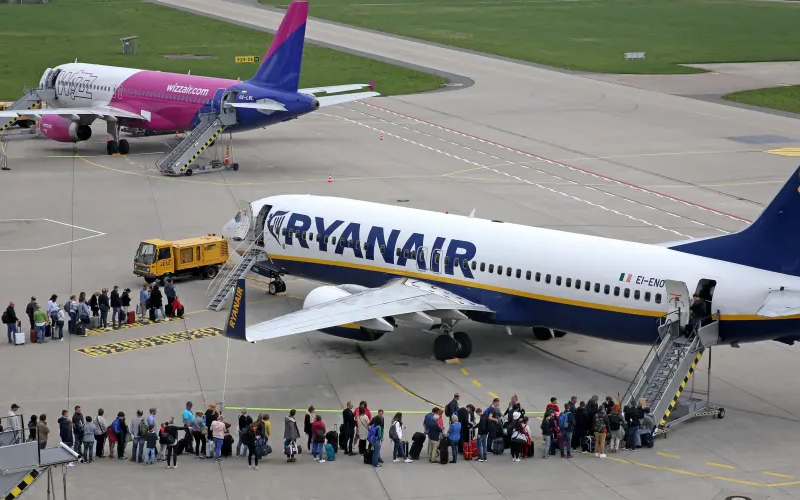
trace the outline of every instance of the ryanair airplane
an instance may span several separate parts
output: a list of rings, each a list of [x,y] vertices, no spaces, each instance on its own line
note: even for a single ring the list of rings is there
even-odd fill
[[[718,318],[719,343],[737,344],[772,339],[790,343],[800,338],[800,171],[796,171],[754,224],[735,234],[656,245],[644,244],[481,219],[347,199],[307,195],[280,195],[257,200],[226,224],[223,235],[257,251],[260,259],[251,270],[271,279],[270,293],[280,293],[286,289],[282,276],[291,275],[329,284],[314,289],[306,298],[302,310],[244,328],[244,279],[237,283],[227,336],[253,342],[316,330],[360,341],[376,340],[397,328],[399,319],[441,332],[433,344],[436,358],[468,357],[473,347],[468,335],[454,330],[459,321],[468,320],[499,325],[531,327],[536,338],[546,339],[569,332],[622,342],[651,344],[658,338],[657,321],[677,306],[687,311],[691,286]]]

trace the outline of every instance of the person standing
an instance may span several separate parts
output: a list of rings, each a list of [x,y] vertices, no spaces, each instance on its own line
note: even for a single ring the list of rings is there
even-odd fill
[[[253,468],[253,458],[255,458],[255,469],[258,470],[258,464],[259,456],[256,450],[257,429],[257,425],[251,422],[241,435],[241,440],[244,444],[246,451],[247,449],[248,467]]]
[[[547,412],[540,427],[544,439],[543,456],[544,460],[549,458],[549,452],[552,446],[552,441],[556,432],[555,428],[557,424],[554,420],[554,414],[551,412]]]
[[[122,309],[125,319],[125,323],[127,323],[127,316],[130,309],[131,300],[130,293],[131,292],[130,288],[125,288],[120,298]]]
[[[300,435],[295,418],[296,414],[296,409],[291,409],[288,416],[285,417],[284,422],[284,447],[290,447],[295,444],[297,439],[299,439]],[[293,454],[290,454],[287,458],[287,462],[296,462],[297,460]]]
[[[56,326],[53,328],[58,330],[58,340],[63,343],[63,329],[65,324],[68,320],[67,315],[63,308],[59,307],[55,314],[56,320],[54,324]],[[52,335],[55,339],[55,330]]]
[[[569,402],[564,405],[564,411],[559,415],[558,422],[560,433],[561,444],[560,445],[562,458],[572,458],[571,448],[572,442],[572,438],[575,427],[575,418],[573,414],[569,409],[571,407]]]
[[[367,445],[367,439],[369,431],[370,420],[366,412],[361,412],[357,417],[357,428],[358,444],[359,454],[363,456],[366,451]]]
[[[238,421],[238,428],[239,440],[237,444],[236,453],[236,457],[244,457],[247,453],[248,446],[245,442],[244,437],[253,421],[252,417],[249,416],[247,408],[242,408]]]
[[[136,410],[136,416],[130,421],[130,430],[132,438],[132,452],[130,461],[139,463],[143,463],[144,459],[144,448],[146,435],[149,430],[145,421],[142,410]]]
[[[45,342],[45,335],[46,327],[49,321],[46,312],[37,303],[36,309],[33,313],[33,320],[37,334],[37,339],[39,343]]]
[[[620,408],[619,404],[615,404],[608,416],[609,426],[608,428],[610,437],[610,452],[614,453],[618,452],[621,443],[625,435],[625,430],[623,424],[624,421],[620,412]]]
[[[119,412],[117,417],[114,421],[111,426],[113,430],[117,445],[117,456],[118,460],[125,460],[125,450],[129,433],[129,429],[125,421],[125,416],[124,412]]]
[[[166,434],[169,436],[168,440],[166,456],[167,466],[168,469],[173,468],[177,468],[177,460],[176,447],[178,443],[178,428],[174,422],[174,417],[171,417],[165,429]],[[172,465],[170,465],[170,461],[172,461]]]
[[[356,455],[353,451],[353,444],[356,428],[356,422],[353,410],[353,406],[352,402],[348,401],[346,407],[342,412],[343,416],[342,433],[344,434],[345,446],[342,452],[350,456]]]
[[[182,414],[182,421],[185,433],[184,437],[185,445],[185,450],[188,454],[193,452],[192,429],[194,420],[193,405],[191,401],[187,402]]]
[[[98,297],[97,302],[100,314],[100,328],[107,330],[111,329],[108,327],[107,318],[110,307],[110,303],[108,295],[108,289],[103,287],[102,292]]]
[[[489,415],[480,408],[476,408],[476,414],[478,421],[477,430],[478,428],[477,437],[477,442],[478,462],[487,462],[487,453],[489,430]]]
[[[164,315],[163,302],[163,297],[158,285],[154,285],[150,293],[149,298],[149,306],[152,313],[152,317],[154,322],[158,322],[158,313],[161,312],[162,319],[166,316]]]
[[[428,454],[431,463],[438,463],[438,447],[442,432],[442,429],[439,427],[437,417],[441,410],[438,408],[433,408],[431,417],[425,419],[425,429],[428,439]]]
[[[221,413],[212,423],[210,427],[210,431],[214,444],[214,456],[215,462],[219,462],[223,443],[225,436],[226,427],[224,421],[224,417]]]
[[[13,444],[19,443],[24,441],[23,425],[22,416],[16,414],[20,407],[15,403],[11,405],[7,415],[9,422],[9,426],[10,430],[13,430]]]
[[[41,414],[36,428],[37,434],[37,439],[40,451],[46,447],[50,431],[46,421],[46,414]]]
[[[606,458],[605,449],[605,443],[607,434],[609,427],[609,421],[608,417],[605,413],[605,405],[599,405],[597,412],[594,417],[592,428],[595,438],[595,456],[599,458]]]
[[[307,436],[307,446],[309,450],[311,449],[312,439],[312,426],[316,419],[315,408],[312,406],[310,406],[307,411],[304,417],[304,432]]]
[[[19,321],[15,311],[15,303],[11,301],[2,316],[2,321],[7,327],[7,331],[8,341],[9,345],[15,345],[15,338],[17,331],[17,325]]]
[[[56,322],[56,315],[59,308],[57,301],[57,295],[53,294],[47,304],[47,310],[48,316],[54,326]]]
[[[176,288],[174,284],[174,280],[170,278],[171,279],[166,280],[164,288],[164,293],[167,299],[167,308],[170,312],[170,317],[174,316],[176,311],[173,307],[173,303],[177,297],[177,293]]]
[[[461,437],[461,433],[462,425],[457,415],[455,413],[451,418],[451,422],[448,431],[448,437],[450,441],[452,457],[450,463],[456,463],[459,450],[459,444]]]
[[[375,422],[371,427],[374,431],[374,439],[371,443],[373,448],[372,462],[372,466],[376,468],[382,466],[380,463],[380,453],[384,437],[382,421],[380,422]]]
[[[75,295],[71,295],[68,300],[65,304],[63,308],[68,317],[68,334],[74,334],[75,330],[77,315],[77,303]]]
[[[155,426],[151,426],[148,431],[144,438],[146,448],[145,455],[144,465],[151,465],[155,464],[156,460],[156,445],[158,441],[158,436],[155,429]]]
[[[326,428],[321,415],[316,414],[314,417],[314,422],[311,424],[310,435],[312,439],[312,446],[311,451],[314,461],[319,460],[321,464],[325,462],[325,440]]]
[[[38,307],[35,296],[31,296],[31,301],[27,304],[26,309],[26,314],[28,317],[30,324],[30,329],[31,331],[35,330],[34,316],[33,318],[34,313]]]
[[[87,303],[85,297],[85,292],[81,292],[77,306],[75,329],[75,334],[81,336],[86,336],[86,328],[91,324],[91,308]]]
[[[205,459],[207,451],[207,443],[208,429],[206,425],[206,419],[202,412],[196,412],[193,424],[192,431],[195,441],[195,457],[198,459]]]
[[[91,416],[86,416],[82,437],[83,447],[83,455],[84,463],[93,463],[95,444],[95,434],[97,427]]]
[[[139,292],[139,303],[138,310],[141,321],[145,322],[149,321],[148,320],[149,298],[150,294],[150,289],[149,285],[145,283],[142,288]]]
[[[403,432],[402,413],[398,411],[392,420],[390,429],[389,436],[393,443],[393,462],[398,462],[401,458],[405,463],[409,463],[413,462],[408,457],[402,440],[403,436]]]
[[[73,430],[74,434],[75,450],[79,455],[82,454],[81,446],[83,446],[84,427],[85,421],[83,413],[82,415],[82,410],[80,406],[75,406],[74,411],[72,418]]]
[[[211,403],[206,411],[204,416],[207,430],[208,455],[209,459],[213,455],[214,449],[213,447],[214,441],[211,430],[211,427],[214,421],[218,419],[219,415],[216,404]]]
[[[104,417],[104,410],[100,408],[94,421],[95,425],[95,433],[96,449],[95,456],[98,458],[104,458],[104,449],[108,427],[107,423]]]
[[[122,324],[122,319],[120,313],[122,309],[122,303],[120,297],[119,291],[119,287],[115,284],[111,293],[110,298],[110,305],[112,312],[112,325],[113,329],[118,329]]]
[[[455,393],[452,400],[446,405],[445,410],[445,415],[449,420],[453,416],[458,414],[460,394],[459,393]]]

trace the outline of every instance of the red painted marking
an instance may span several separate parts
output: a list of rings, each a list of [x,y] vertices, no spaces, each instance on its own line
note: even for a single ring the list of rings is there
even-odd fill
[[[677,197],[601,174],[538,155],[494,141],[477,136],[441,125],[401,113],[384,107],[369,103],[361,102],[359,103],[407,118],[455,133],[523,154],[533,158],[548,162],[581,172],[599,177],[603,179],[660,196],[698,208],[729,217],[745,222],[751,223],[751,220],[732,214],[702,205]]]

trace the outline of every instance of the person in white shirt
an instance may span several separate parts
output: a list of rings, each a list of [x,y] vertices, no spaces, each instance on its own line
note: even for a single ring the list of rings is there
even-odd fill
[[[14,444],[22,442],[22,433],[21,431],[23,427],[21,417],[17,415],[17,411],[20,407],[16,404],[12,404],[9,411],[7,415],[10,423],[9,422],[10,429],[14,431],[14,437],[13,442]]]
[[[56,314],[59,308],[57,301],[57,295],[53,294],[47,304],[47,312],[53,323],[57,322],[56,321]]]

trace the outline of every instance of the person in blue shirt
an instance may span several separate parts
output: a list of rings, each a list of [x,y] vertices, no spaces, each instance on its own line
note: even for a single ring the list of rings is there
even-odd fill
[[[193,406],[192,402],[187,402],[184,410],[182,415],[182,419],[183,425],[185,432],[184,438],[185,444],[185,451],[188,453],[193,453],[192,439],[191,434],[191,426],[193,425],[195,417],[193,410],[192,411]]]
[[[456,415],[452,415],[451,419],[451,423],[448,432],[448,437],[450,441],[451,445],[451,450],[452,456],[451,463],[456,463],[459,450],[458,449],[458,444],[461,437],[461,431],[462,425]]]
[[[438,408],[434,408],[431,414],[427,415],[424,422],[425,432],[428,438],[428,454],[432,463],[438,463],[438,446],[441,434],[441,430],[435,417],[437,415],[442,411]]]

